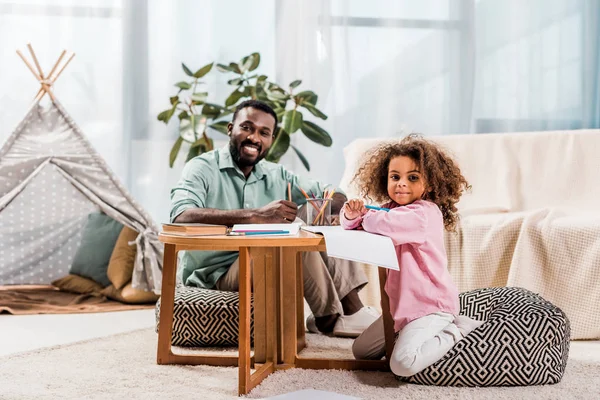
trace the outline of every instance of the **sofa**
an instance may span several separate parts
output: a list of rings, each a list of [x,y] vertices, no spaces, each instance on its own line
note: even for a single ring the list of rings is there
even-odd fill
[[[449,269],[460,291],[464,292],[481,288],[506,286],[521,287],[537,293],[563,310],[571,321],[571,339],[600,339],[600,130],[577,130],[499,134],[481,134],[434,136],[428,137],[439,143],[454,156],[472,187],[471,191],[463,195],[458,205],[461,219],[455,232],[446,232],[445,239]],[[366,152],[381,143],[399,140],[390,138],[356,139],[344,149],[345,169],[340,185],[350,198],[359,196],[351,179]],[[379,302],[377,285],[369,285],[362,295],[371,305]],[[371,281],[377,282],[377,268],[367,268]]]

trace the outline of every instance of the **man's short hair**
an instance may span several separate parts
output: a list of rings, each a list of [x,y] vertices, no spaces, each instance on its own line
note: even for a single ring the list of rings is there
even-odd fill
[[[275,124],[273,130],[273,134],[274,136],[278,123],[278,119],[276,114],[274,110],[270,106],[263,102],[256,100],[246,100],[238,105],[235,110],[232,119],[232,123],[235,123],[237,116],[239,111],[245,108],[250,107],[262,111],[271,115],[275,119]]]

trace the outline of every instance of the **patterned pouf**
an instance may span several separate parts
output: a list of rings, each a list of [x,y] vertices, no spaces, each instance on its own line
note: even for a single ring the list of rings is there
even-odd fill
[[[468,335],[449,351],[444,358],[412,377],[398,379],[412,383],[447,386],[511,386],[553,384],[561,381],[567,363],[570,341],[570,324],[563,311],[541,297],[525,289],[512,287],[503,287],[474,290],[460,295],[461,314],[486,322]]]
[[[178,285],[175,290],[174,313],[172,341],[172,345],[190,347],[219,346],[238,346],[239,321],[239,294],[235,292],[229,292],[191,287]],[[160,312],[160,298],[156,305],[155,313],[156,319],[156,332],[158,332]],[[253,338],[254,324],[252,317],[251,322],[251,339]],[[251,305],[251,316],[254,311]]]

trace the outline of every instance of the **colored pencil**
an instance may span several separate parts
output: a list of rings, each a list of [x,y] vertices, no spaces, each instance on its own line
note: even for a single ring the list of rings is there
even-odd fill
[[[387,212],[391,210],[387,208],[385,208],[375,206],[365,205],[365,208],[372,210],[378,210],[385,211]]]

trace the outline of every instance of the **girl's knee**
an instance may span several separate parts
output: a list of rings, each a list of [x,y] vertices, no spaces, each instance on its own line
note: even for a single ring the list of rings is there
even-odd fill
[[[410,377],[421,371],[416,368],[415,356],[411,356],[407,355],[399,358],[392,356],[390,363],[390,368],[393,373],[398,376],[405,377]]]

